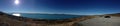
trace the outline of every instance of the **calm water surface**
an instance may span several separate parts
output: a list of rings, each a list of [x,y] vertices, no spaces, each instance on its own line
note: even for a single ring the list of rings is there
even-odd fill
[[[80,15],[71,15],[59,14],[33,14],[25,13],[21,13],[21,16],[29,18],[38,19],[64,19],[73,18],[80,17]]]

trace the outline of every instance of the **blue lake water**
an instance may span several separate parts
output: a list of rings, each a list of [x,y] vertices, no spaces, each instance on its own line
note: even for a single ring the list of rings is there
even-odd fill
[[[21,16],[29,18],[38,19],[66,19],[73,18],[80,17],[80,15],[71,15],[59,14],[32,14],[22,13]]]

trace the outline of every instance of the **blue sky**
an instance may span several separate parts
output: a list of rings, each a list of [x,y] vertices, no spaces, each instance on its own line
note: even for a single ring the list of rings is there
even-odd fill
[[[0,11],[9,12],[14,12],[27,13],[33,13],[31,12],[40,13],[58,13],[63,14],[61,13],[72,14],[87,15],[92,14],[94,15],[95,14],[104,14],[115,13],[119,13],[120,11],[120,1],[118,0],[19,0],[20,2],[20,4],[19,5],[15,5],[14,2],[16,0],[0,0]]]

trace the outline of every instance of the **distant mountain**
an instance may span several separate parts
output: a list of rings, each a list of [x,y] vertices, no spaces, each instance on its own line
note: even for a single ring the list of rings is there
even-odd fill
[[[0,11],[0,15],[6,14]]]
[[[116,13],[116,14],[120,14],[120,13]]]

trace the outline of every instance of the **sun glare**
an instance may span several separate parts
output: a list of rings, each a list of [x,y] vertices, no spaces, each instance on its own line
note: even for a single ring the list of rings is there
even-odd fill
[[[19,0],[15,0],[16,1],[14,2],[17,6],[19,4]]]
[[[21,16],[22,15],[18,13],[15,13],[11,15],[17,16]]]

